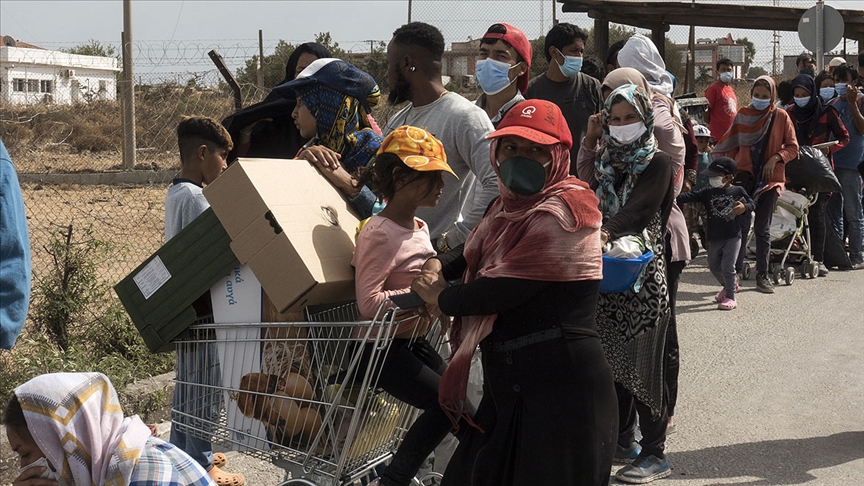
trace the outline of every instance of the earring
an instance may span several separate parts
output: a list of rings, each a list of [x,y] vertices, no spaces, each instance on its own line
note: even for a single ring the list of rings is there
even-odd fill
[[[416,67],[415,66],[411,66],[410,69],[411,72],[415,72],[416,71]]]

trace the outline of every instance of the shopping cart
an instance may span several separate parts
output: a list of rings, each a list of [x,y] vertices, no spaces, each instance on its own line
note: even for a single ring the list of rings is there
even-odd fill
[[[306,308],[304,322],[196,324],[175,341],[178,358],[177,390],[172,413],[175,427],[229,449],[238,450],[272,462],[286,470],[289,479],[281,485],[348,485],[373,476],[374,469],[390,459],[417,415],[417,410],[377,388],[378,377],[392,337],[403,328],[416,329],[412,339],[424,332],[436,349],[440,344],[440,323],[416,312],[403,310],[386,300],[372,321],[359,321],[356,303]]]

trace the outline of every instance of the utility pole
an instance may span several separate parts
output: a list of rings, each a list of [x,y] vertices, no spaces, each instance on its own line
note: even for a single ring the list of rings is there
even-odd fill
[[[123,168],[132,171],[136,162],[136,142],[133,63],[133,61],[131,0],[123,0],[123,16],[124,30],[122,34],[122,54],[123,72],[122,87],[123,109],[123,133],[124,137],[123,150]]]
[[[412,22],[412,0],[408,0],[408,15],[407,22],[410,23]]]
[[[257,80],[257,84],[259,89],[263,88],[263,30],[259,29],[258,35],[259,43],[259,54],[258,61]]]
[[[552,25],[555,26],[558,24],[557,15],[557,11],[556,0],[552,0]]]

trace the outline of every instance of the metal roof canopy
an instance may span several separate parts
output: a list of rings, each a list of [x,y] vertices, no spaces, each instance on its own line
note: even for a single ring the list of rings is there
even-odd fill
[[[608,51],[608,23],[612,22],[652,30],[652,39],[660,51],[665,56],[663,38],[670,25],[713,27],[741,29],[791,31],[797,31],[800,18],[806,12],[806,8],[672,2],[651,2],[591,0],[558,0],[562,5],[563,12],[586,13],[595,21],[595,54],[604,60]],[[859,47],[864,45],[864,10],[838,10],[845,23],[845,37],[858,41]]]

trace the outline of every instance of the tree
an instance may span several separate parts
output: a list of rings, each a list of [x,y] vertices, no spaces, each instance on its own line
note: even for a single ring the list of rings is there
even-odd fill
[[[355,60],[348,59],[359,68],[371,75],[377,82],[382,93],[386,92],[390,89],[387,84],[386,73],[387,69],[386,54],[386,43],[380,40],[378,44],[370,54]]]
[[[736,39],[734,43],[745,46],[745,54],[744,65],[742,71],[747,72],[755,56],[756,51],[754,43],[746,37],[741,37],[743,38]]]
[[[346,51],[344,49],[340,48],[338,42],[334,42],[329,32],[316,33],[315,42],[320,44],[326,48],[331,53],[331,57],[347,60],[348,56]]]
[[[262,81],[263,87],[271,88],[285,78],[287,61],[296,48],[292,44],[280,39],[277,44],[273,53],[263,57],[262,70]],[[253,55],[252,58],[245,62],[245,66],[238,69],[235,76],[239,84],[249,84],[256,85],[258,81],[258,55]]]
[[[104,57],[119,57],[115,47],[109,44],[104,44],[99,41],[91,38],[87,43],[78,45],[71,48],[62,48],[59,50],[72,54]]]
[[[760,76],[766,75],[769,73],[765,69],[759,66],[753,66],[747,71],[746,76],[747,80],[757,78]]]

